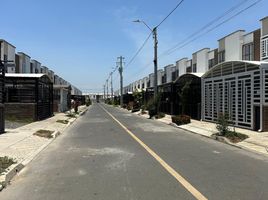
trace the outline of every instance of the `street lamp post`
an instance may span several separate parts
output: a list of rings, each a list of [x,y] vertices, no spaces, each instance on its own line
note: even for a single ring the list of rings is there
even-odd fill
[[[143,21],[139,20],[136,20],[132,22],[142,23],[152,32],[154,41],[154,99],[156,99],[158,91],[157,86],[157,72],[158,66],[157,51],[158,47],[157,32],[157,27],[155,27],[152,29]]]

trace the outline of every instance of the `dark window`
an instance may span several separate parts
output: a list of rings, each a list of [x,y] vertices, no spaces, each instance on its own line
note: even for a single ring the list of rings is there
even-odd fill
[[[218,57],[219,59],[218,58],[219,63],[226,61],[225,60],[225,51],[222,51],[218,53]]]
[[[193,72],[196,73],[197,72],[197,68],[196,64],[197,66],[196,62],[194,65],[193,63]]]
[[[215,61],[214,58],[212,59],[210,59],[208,65],[209,63],[209,69],[211,69],[214,65]]]
[[[193,72],[192,71],[192,67],[190,66],[186,68],[186,72],[189,73]]]
[[[253,56],[254,52],[253,43],[249,43],[251,44],[247,44],[243,45],[242,50],[242,60],[253,60],[254,56],[254,54]]]

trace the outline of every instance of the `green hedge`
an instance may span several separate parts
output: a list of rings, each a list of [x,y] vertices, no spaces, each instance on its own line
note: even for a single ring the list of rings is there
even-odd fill
[[[191,120],[190,116],[186,115],[179,115],[177,116],[172,116],[172,122],[178,124],[176,125],[181,125],[190,123],[191,121]]]

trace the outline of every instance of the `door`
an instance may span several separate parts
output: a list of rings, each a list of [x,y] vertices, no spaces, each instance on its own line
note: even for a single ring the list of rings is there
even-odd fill
[[[260,106],[255,106],[254,109],[254,130],[257,131],[260,129]]]

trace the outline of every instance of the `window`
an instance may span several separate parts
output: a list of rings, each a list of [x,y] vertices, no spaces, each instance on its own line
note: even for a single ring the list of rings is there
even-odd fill
[[[193,72],[192,71],[192,67],[190,66],[186,68],[186,72],[189,73]]]
[[[196,64],[197,66],[196,62],[194,65],[193,63],[193,72],[196,73],[197,72],[197,68]]]
[[[268,59],[268,36],[265,37],[267,38],[263,38],[261,42],[261,56],[262,60],[267,59]]]
[[[219,62],[220,63],[225,61],[225,51],[222,51],[218,53],[218,57],[219,59],[218,58]]]
[[[242,46],[242,60],[254,60],[254,54],[253,56],[254,52],[253,43],[248,43],[250,44],[246,44]]]
[[[215,61],[214,63],[214,59],[215,58],[211,59],[208,61],[209,69],[211,69],[214,65]]]

